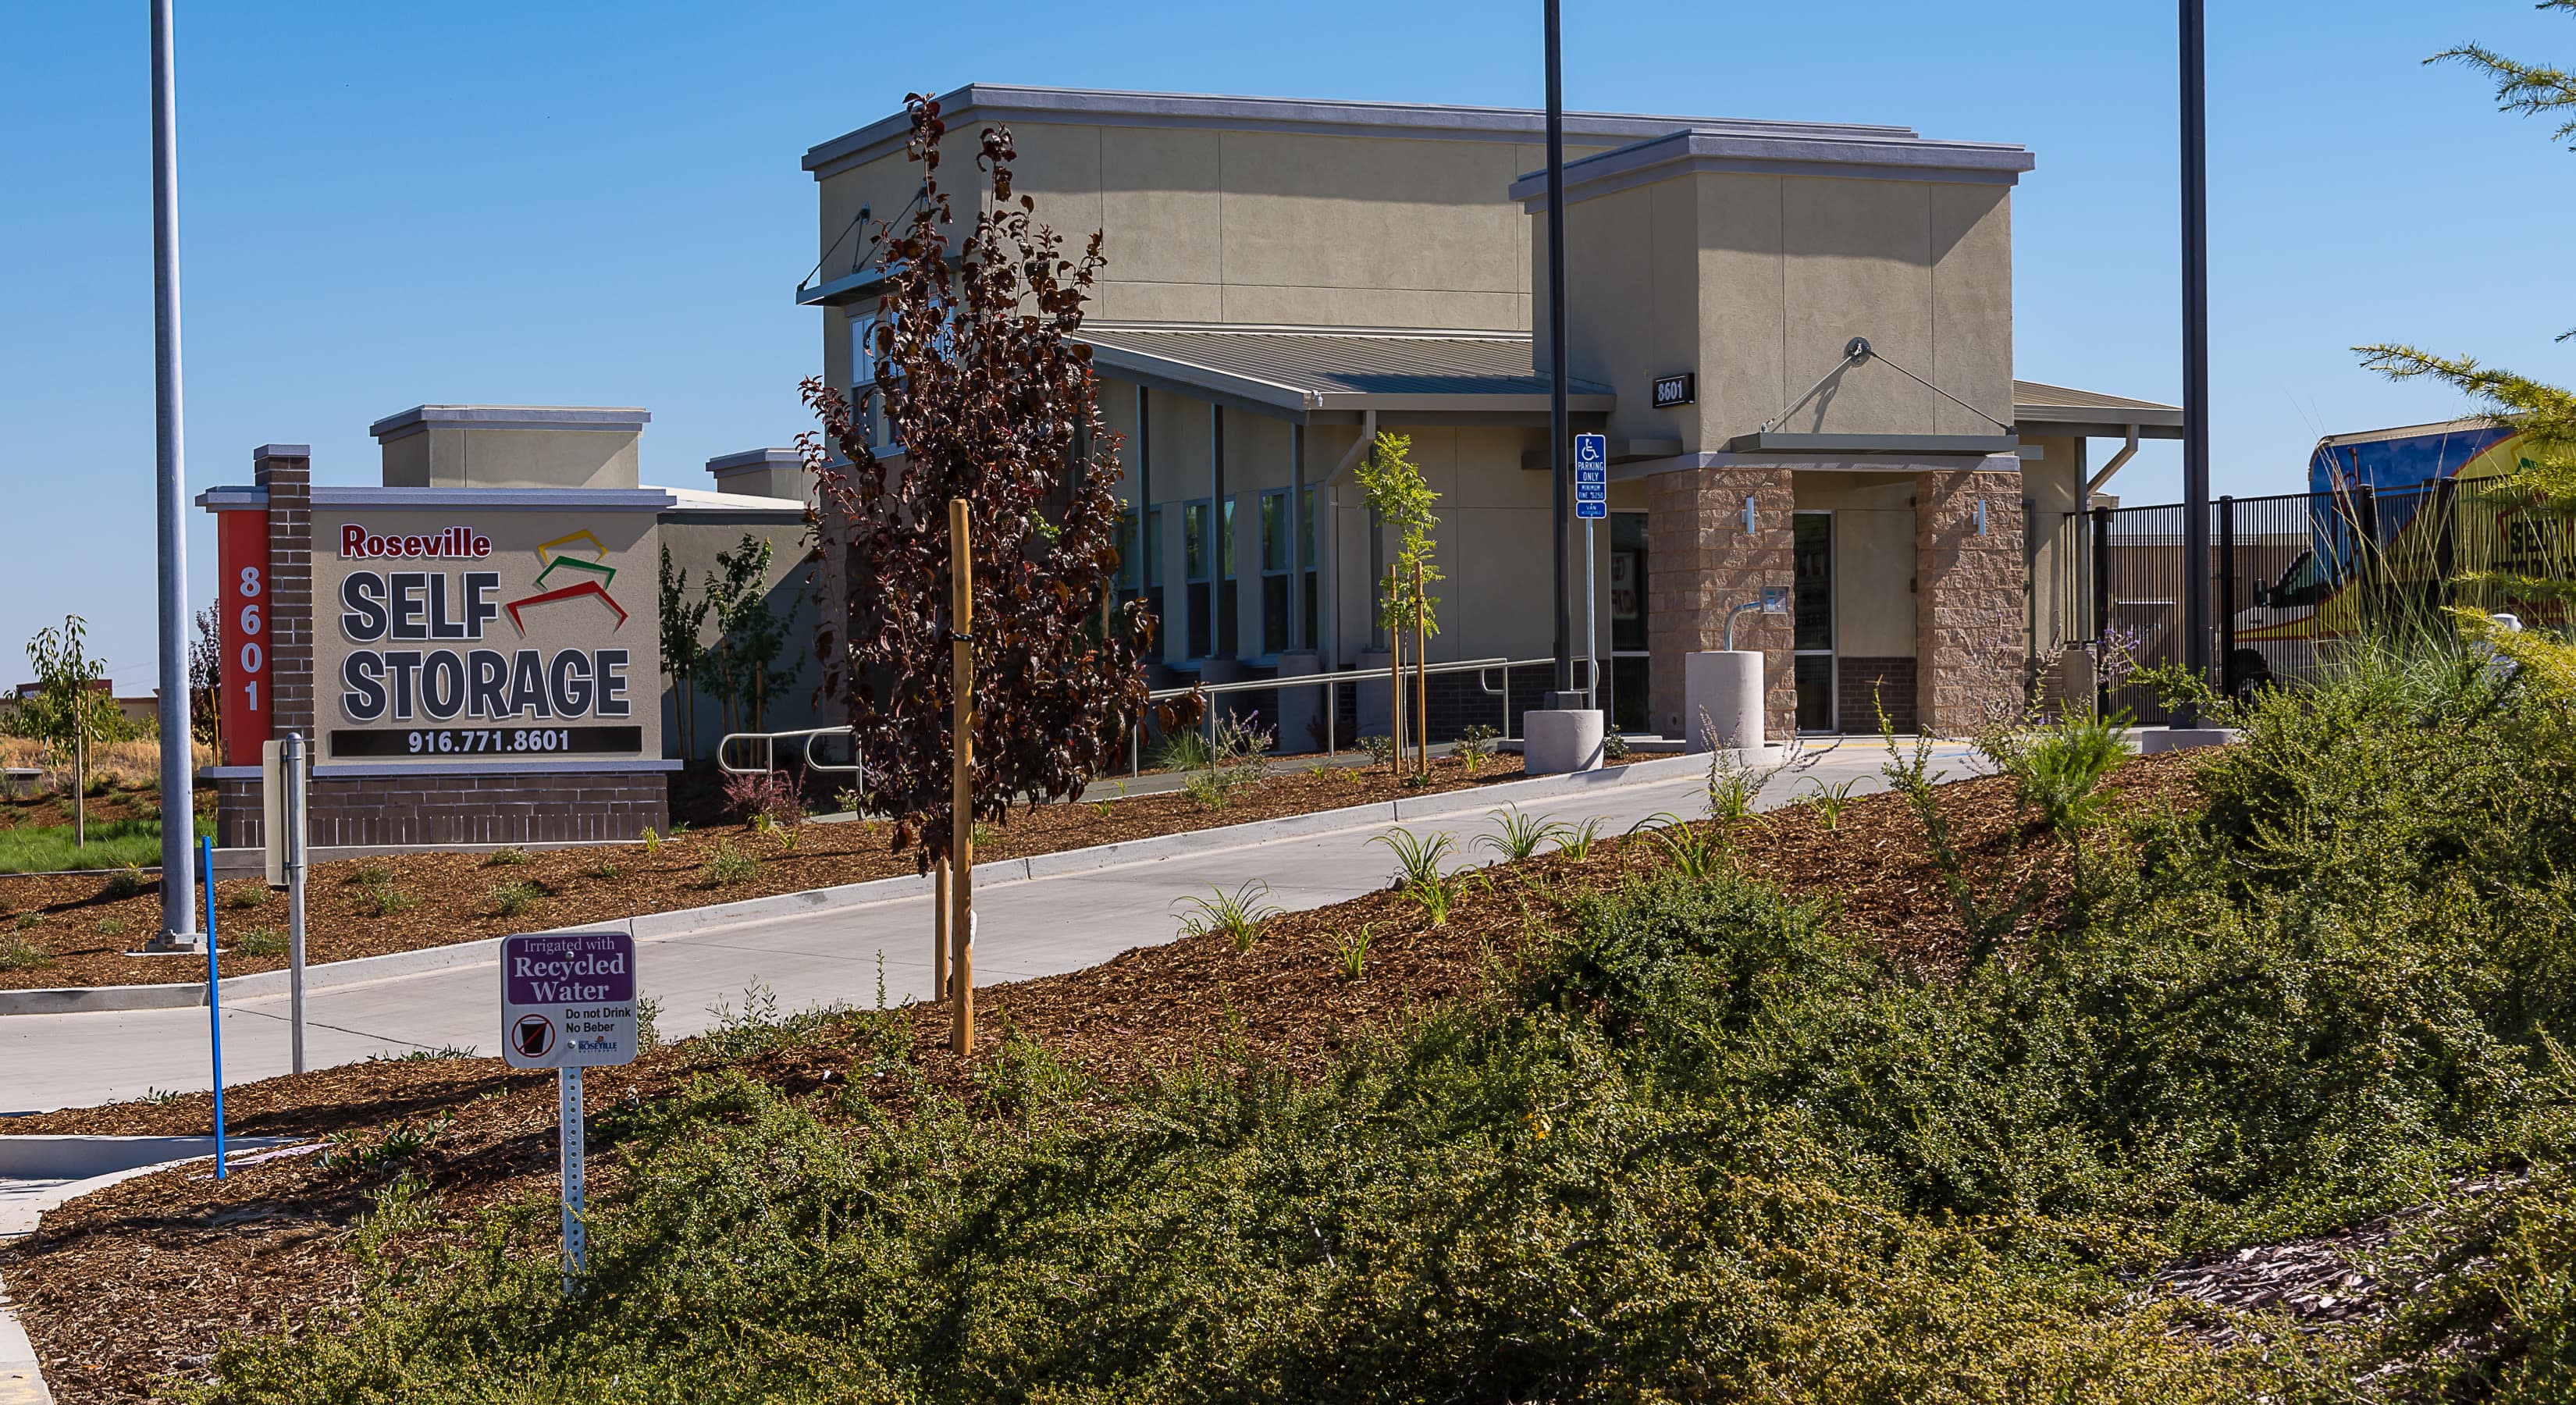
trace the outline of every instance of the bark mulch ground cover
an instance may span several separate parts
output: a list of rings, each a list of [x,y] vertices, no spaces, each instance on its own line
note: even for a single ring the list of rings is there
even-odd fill
[[[198,1376],[224,1333],[329,1328],[332,1313],[355,1302],[358,1269],[343,1247],[376,1192],[401,1173],[426,1183],[451,1218],[506,1201],[551,1199],[554,1168],[554,1080],[505,1070],[495,1058],[362,1063],[243,1086],[226,1095],[232,1132],[320,1140],[327,1150],[266,1160],[219,1184],[200,1166],[130,1180],[50,1212],[39,1233],[0,1253],[0,1272],[64,1405],[155,1400],[156,1383]],[[1212,934],[1132,950],[1091,969],[979,991],[979,1060],[1009,1037],[1032,1039],[1101,1080],[1101,1097],[1192,1057],[1256,1061],[1308,1075],[1346,1046],[1429,1004],[1473,995],[1506,972],[1567,900],[1665,863],[1661,846],[1642,836],[1602,839],[1581,862],[1559,853],[1487,870],[1440,926],[1393,890],[1264,922],[1248,949]],[[1922,827],[1897,796],[1855,799],[1831,828],[1808,806],[1741,823],[1731,837],[1740,867],[1837,902],[1845,919],[1895,950],[1935,963],[1964,933],[1926,853]],[[865,1072],[903,1043],[928,1082],[966,1099],[977,1097],[970,1064],[947,1050],[948,1006],[925,1004],[822,1020],[756,1057],[724,1065],[797,1094],[854,1084],[899,1115],[908,1093]],[[2008,882],[2019,864],[2063,865],[2064,853],[2027,826],[2003,780],[1978,778],[1941,790],[1971,875],[1982,883]],[[628,1067],[591,1071],[593,1185],[612,1195],[618,1170],[614,1109],[665,1093],[714,1060],[707,1038],[655,1050]],[[202,1095],[10,1119],[10,1133],[203,1134],[211,1100]],[[2132,760],[2111,778],[2123,810],[2189,799],[2187,757]],[[1356,979],[1342,955],[1358,931],[1372,937]]]
[[[528,931],[799,891],[918,872],[914,854],[893,852],[889,825],[843,822],[762,833],[734,825],[689,831],[654,842],[502,854],[428,853],[316,864],[308,886],[307,960],[320,964]],[[1119,799],[1115,781],[1099,784],[1084,803],[1020,809],[979,845],[979,858],[1003,859],[1261,820],[1520,779],[1519,756],[1488,757],[1471,777],[1458,759],[1437,760],[1429,784],[1410,783],[1381,768],[1341,768],[1271,777],[1241,788],[1217,809],[1179,793]],[[0,989],[146,984],[188,979],[173,961],[127,954],[160,922],[158,879],[149,873],[0,878],[0,938],[30,945],[42,958],[0,970]],[[227,975],[247,974],[284,967],[285,901],[254,878],[219,882],[215,920]]]

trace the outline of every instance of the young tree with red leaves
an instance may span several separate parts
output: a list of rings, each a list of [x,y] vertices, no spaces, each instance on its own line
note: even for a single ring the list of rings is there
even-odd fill
[[[968,502],[973,564],[972,810],[978,820],[1004,821],[1011,803],[1080,797],[1087,780],[1111,766],[1149,704],[1144,662],[1156,623],[1141,602],[1127,602],[1112,628],[1101,629],[1118,570],[1117,441],[1100,417],[1089,347],[1073,340],[1103,260],[1097,231],[1077,259],[1012,188],[1009,129],[985,128],[976,158],[993,198],[953,250],[950,199],[936,181],[946,127],[935,99],[910,94],[910,158],[922,167],[922,192],[905,213],[874,229],[886,282],[870,348],[875,375],[846,396],[813,378],[801,389],[823,426],[798,440],[821,491],[820,541],[847,561],[842,607],[817,630],[824,693],[847,699],[872,803],[894,817],[896,848],[917,845],[924,868],[951,855],[951,548],[946,504]],[[883,417],[882,450],[864,429],[872,415]],[[1163,708],[1160,724],[1186,722],[1185,710]]]

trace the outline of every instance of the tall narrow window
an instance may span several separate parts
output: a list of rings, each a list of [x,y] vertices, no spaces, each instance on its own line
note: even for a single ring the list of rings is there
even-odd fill
[[[885,418],[879,396],[870,392],[878,377],[874,341],[879,318],[872,313],[852,316],[849,321],[851,378],[847,393],[854,412],[854,429],[870,448],[882,447],[886,443]]]
[[[1214,617],[1208,499],[1187,502],[1183,507],[1184,565],[1186,582],[1188,658],[1205,658],[1211,656],[1213,643],[1211,625]]]
[[[1290,635],[1291,592],[1295,585],[1292,564],[1291,498],[1288,489],[1265,490],[1260,496],[1262,623],[1262,652],[1277,655],[1293,646]]]
[[[1162,513],[1159,507],[1147,509],[1140,517],[1133,504],[1123,505],[1119,533],[1121,600],[1142,599],[1156,620],[1158,645],[1163,611],[1163,583],[1161,543]]]
[[[1837,724],[1833,573],[1833,516],[1826,512],[1798,512],[1793,515],[1792,607],[1793,665],[1797,703],[1797,725],[1800,731],[1831,731]]]
[[[1309,485],[1304,487],[1298,520],[1299,548],[1299,575],[1303,593],[1302,608],[1299,620],[1301,637],[1297,642],[1298,648],[1315,649],[1320,636],[1317,615],[1320,597],[1319,590],[1316,513],[1316,489]]]
[[[1231,658],[1239,654],[1239,610],[1237,590],[1235,499],[1229,496],[1224,503],[1219,525],[1220,547],[1220,575],[1216,616],[1217,649],[1219,656]]]

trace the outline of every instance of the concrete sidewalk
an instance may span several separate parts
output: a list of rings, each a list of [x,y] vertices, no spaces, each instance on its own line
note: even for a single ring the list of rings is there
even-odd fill
[[[977,983],[1002,983],[1088,967],[1130,948],[1174,939],[1176,900],[1259,877],[1270,884],[1272,900],[1293,911],[1332,904],[1384,886],[1393,873],[1393,856],[1370,839],[1394,826],[1377,821],[1347,829],[1200,850],[1109,868],[978,886]],[[673,1039],[709,1029],[717,1002],[741,1005],[746,986],[758,981],[790,1009],[835,1002],[868,1007],[882,994],[889,1006],[929,993],[930,902],[913,896],[830,911],[696,931],[645,941],[639,952],[643,990],[661,1002],[660,1030]],[[33,1015],[0,1019],[0,1113],[89,1105],[209,1086],[207,1013],[201,1008]],[[308,1059],[316,1067],[449,1046],[498,1053],[498,1012],[493,967],[485,963],[314,992],[308,995]],[[1704,812],[1704,777],[1695,773],[1531,801],[1524,810],[1573,824],[1597,817],[1612,834],[1661,811],[1697,817]],[[288,1072],[287,1001],[271,995],[225,1004],[226,1081],[243,1083]],[[1856,794],[1881,789],[1882,746],[1843,745],[1804,771],[1775,778],[1762,798],[1763,809],[1787,804],[1814,778],[1829,784],[1852,779]],[[1402,826],[1456,834],[1462,845],[1493,828],[1494,804],[1461,793],[1459,809]],[[1966,774],[1962,747],[1940,750],[1953,778]],[[1472,850],[1464,861],[1484,862],[1490,850]]]

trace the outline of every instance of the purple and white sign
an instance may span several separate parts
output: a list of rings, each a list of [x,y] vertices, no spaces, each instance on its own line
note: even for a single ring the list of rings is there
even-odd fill
[[[611,930],[505,936],[502,947],[502,1040],[506,1063],[514,1068],[571,1068],[629,1063],[634,1057],[637,1039],[635,942],[629,933]]]

